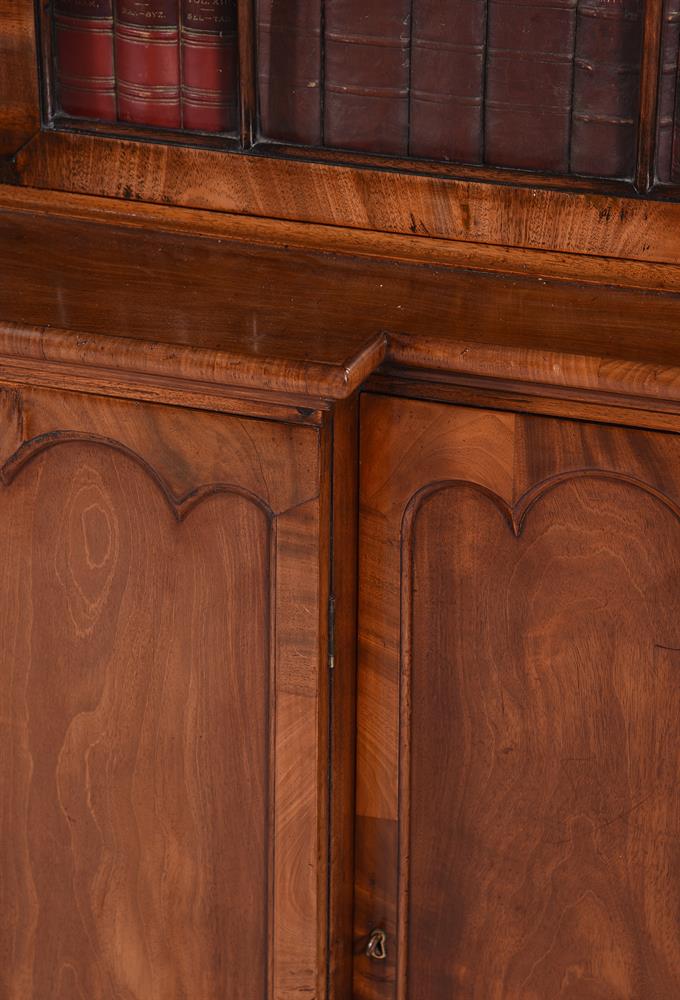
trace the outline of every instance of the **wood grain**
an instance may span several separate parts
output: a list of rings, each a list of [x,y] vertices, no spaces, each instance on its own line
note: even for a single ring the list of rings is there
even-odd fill
[[[37,386],[148,402],[190,407],[196,409],[265,418],[294,423],[321,424],[323,412],[333,405],[328,401],[296,394],[288,394],[249,387],[238,387],[204,383],[196,380],[91,367],[8,357],[4,355],[1,363],[2,379],[8,383]]]
[[[57,218],[49,224],[24,214],[3,213],[0,223],[0,258],[6,279],[0,288],[0,337],[5,353],[35,359],[185,378],[211,383],[330,398],[349,396],[385,356],[384,336],[373,325],[349,326],[332,315],[333,304],[342,306],[342,291],[333,262],[321,254],[314,262],[320,280],[324,270],[328,278],[310,295],[309,260],[274,249],[274,270],[268,274],[261,248],[241,248],[237,254],[217,241],[184,239],[171,234],[118,230],[108,226],[85,226]],[[340,264],[367,300],[380,290],[379,275],[363,278],[359,267],[350,260]]]
[[[103,369],[104,381],[120,372],[127,383],[137,372],[146,388],[150,377],[203,383],[211,388],[281,394],[286,404],[293,395],[324,400],[348,397],[385,360],[412,367],[634,396],[677,402],[680,398],[679,295],[525,278],[500,273],[475,275],[461,268],[413,264],[233,242],[66,219],[0,210],[0,262],[6,280],[0,286],[0,354],[31,362],[34,369],[61,363],[67,372],[90,376]]]
[[[333,602],[333,615],[330,653],[332,657],[330,822],[331,850],[329,933],[330,968],[329,972],[330,1000],[344,1000],[352,994],[353,907],[354,895],[353,854],[355,825],[354,806],[356,730],[356,678],[358,489],[358,435],[359,399],[356,395],[337,404],[332,415],[332,532],[331,591]]]
[[[655,262],[680,263],[677,235],[679,206],[669,201],[550,189],[527,181],[514,185],[432,177],[336,164],[302,163],[265,156],[229,156],[222,152],[45,131],[21,151],[16,161],[20,180],[26,186],[256,216],[502,246],[520,247]]]
[[[389,961],[383,965],[356,953],[355,996],[363,998],[450,996],[494,1000],[557,998],[671,999],[680,988],[680,954],[673,928],[678,906],[678,857],[673,845],[680,828],[676,793],[679,633],[674,582],[680,577],[680,443],[672,435],[369,396],[363,405],[359,699],[358,822],[366,837],[357,841],[357,942],[382,920],[387,920]]]
[[[12,156],[37,132],[40,123],[38,93],[36,40],[35,35],[35,13],[33,4],[24,0],[1,0],[0,5],[0,156]]]
[[[664,401],[654,401],[648,398],[636,400],[630,395],[551,387],[534,383],[515,382],[511,379],[493,379],[456,373],[443,373],[435,371],[386,367],[368,380],[365,387],[368,391],[407,398],[523,413],[529,413],[665,431],[680,432],[680,405]]]
[[[647,0],[644,7],[644,18],[642,44],[642,57],[640,77],[640,106],[639,110],[635,180],[638,191],[647,193],[653,185],[655,174],[655,158],[660,77],[662,72],[662,33],[664,22],[663,0]]]
[[[0,519],[4,526],[0,608],[2,704],[0,798],[2,804],[0,993],[9,1000],[204,1000],[209,996],[324,997],[326,972],[327,844],[328,729],[323,710],[325,679],[319,668],[326,608],[322,600],[322,532],[319,513],[319,429],[31,388],[0,388]]]
[[[510,275],[664,291],[680,291],[680,266],[576,252],[567,253],[426,237],[376,231],[216,212],[143,202],[0,185],[0,208],[43,216],[77,219],[140,229],[146,228],[228,241],[380,259],[393,262],[463,267],[467,270],[504,273]]]

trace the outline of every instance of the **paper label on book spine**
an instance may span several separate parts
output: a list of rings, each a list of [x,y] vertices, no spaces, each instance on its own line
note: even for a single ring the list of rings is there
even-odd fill
[[[183,0],[182,9],[182,22],[185,27],[192,28],[196,30],[217,31],[230,31],[234,29],[236,24],[236,12],[234,0]]]
[[[117,10],[118,17],[121,22],[150,28],[157,27],[170,27],[178,25],[178,0],[121,0],[118,5]]]
[[[107,18],[112,16],[112,0],[58,0],[55,4],[55,9],[56,13],[78,18]]]

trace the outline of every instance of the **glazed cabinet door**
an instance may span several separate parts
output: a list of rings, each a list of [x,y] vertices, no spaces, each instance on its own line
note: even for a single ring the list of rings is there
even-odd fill
[[[322,541],[319,428],[43,389],[3,387],[0,396],[0,996],[5,1000],[243,1000],[323,997],[327,831],[324,823],[326,758],[322,656]]]
[[[369,1000],[676,1000],[680,987],[680,436],[617,427],[375,396],[364,397],[362,420],[355,997]],[[386,932],[376,954],[365,954],[373,931]]]

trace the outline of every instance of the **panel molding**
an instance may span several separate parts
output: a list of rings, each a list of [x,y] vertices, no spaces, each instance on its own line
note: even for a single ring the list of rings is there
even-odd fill
[[[209,557],[217,533],[230,535],[233,554],[229,568],[235,602],[239,600],[240,563],[251,558],[235,534],[231,514],[247,517],[263,543],[262,586],[266,608],[262,655],[266,657],[263,696],[266,702],[266,770],[260,774],[267,802],[264,934],[269,955],[266,995],[281,1000],[306,993],[324,998],[327,962],[328,808],[327,798],[329,737],[327,674],[323,670],[327,645],[328,509],[320,494],[321,478],[327,483],[327,469],[321,465],[320,450],[327,435],[315,428],[169,406],[22,386],[0,389],[0,493],[9,509],[21,510],[30,533],[34,507],[22,497],[47,496],[58,522],[72,486],[73,471],[112,490],[124,520],[135,527],[136,554],[155,538],[167,536],[181,553],[193,544],[194,529]],[[213,575],[206,571],[195,607],[217,600],[212,616],[224,618]],[[231,656],[237,669],[242,648],[222,643],[214,654],[217,676],[225,668],[223,657]],[[47,465],[65,487],[55,497],[41,479]],[[203,502],[220,495],[230,508],[205,508]],[[139,590],[136,607],[146,614],[147,591]],[[190,582],[196,577],[177,564],[177,579]],[[178,531],[176,527],[201,505],[202,513]],[[158,634],[172,646],[173,625]],[[13,573],[24,588],[27,575]],[[154,549],[140,554],[153,562]],[[23,624],[22,604],[15,619]],[[235,712],[248,710],[236,700]],[[221,627],[230,635],[228,617]],[[117,632],[112,626],[103,643]]]
[[[161,474],[142,456],[121,442],[99,435],[64,430],[45,433],[24,442],[0,467],[0,481],[8,487],[17,476],[39,456],[60,445],[71,444],[88,444],[112,449],[128,457],[143,469],[160,490],[176,520],[181,523],[197,506],[210,497],[222,493],[239,495],[261,509],[270,521],[275,515],[267,502],[244,487],[234,484],[221,483],[198,485],[181,496],[175,495]]]
[[[583,469],[557,474],[537,483],[524,492],[514,504],[510,504],[500,495],[482,484],[462,479],[445,479],[429,483],[411,496],[406,504],[403,515],[401,532],[402,538],[411,540],[414,523],[424,502],[429,498],[446,489],[460,487],[473,489],[491,500],[499,508],[516,538],[521,536],[528,514],[543,497],[557,488],[574,480],[591,479],[620,482],[641,490],[656,499],[680,520],[680,504],[654,486],[634,476],[605,469]]]
[[[585,480],[618,483],[642,492],[660,505],[680,523],[680,503],[653,485],[633,475],[601,468],[584,468],[556,474],[530,486],[512,505],[496,492],[483,484],[464,479],[445,479],[428,483],[411,495],[404,505],[400,528],[400,622],[398,698],[398,859],[396,924],[398,946],[396,976],[396,1000],[408,1000],[408,953],[410,876],[411,760],[413,640],[414,538],[417,521],[427,501],[447,490],[462,488],[468,489],[489,500],[501,514],[514,537],[520,540],[530,513],[540,501],[563,485]],[[675,647],[661,647],[676,652]]]

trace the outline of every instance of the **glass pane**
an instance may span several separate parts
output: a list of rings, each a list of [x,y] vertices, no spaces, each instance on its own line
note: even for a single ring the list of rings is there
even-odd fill
[[[98,120],[218,133],[235,131],[237,124],[237,83],[238,65],[236,0],[56,0],[53,18],[57,73],[57,104],[65,114]]]

